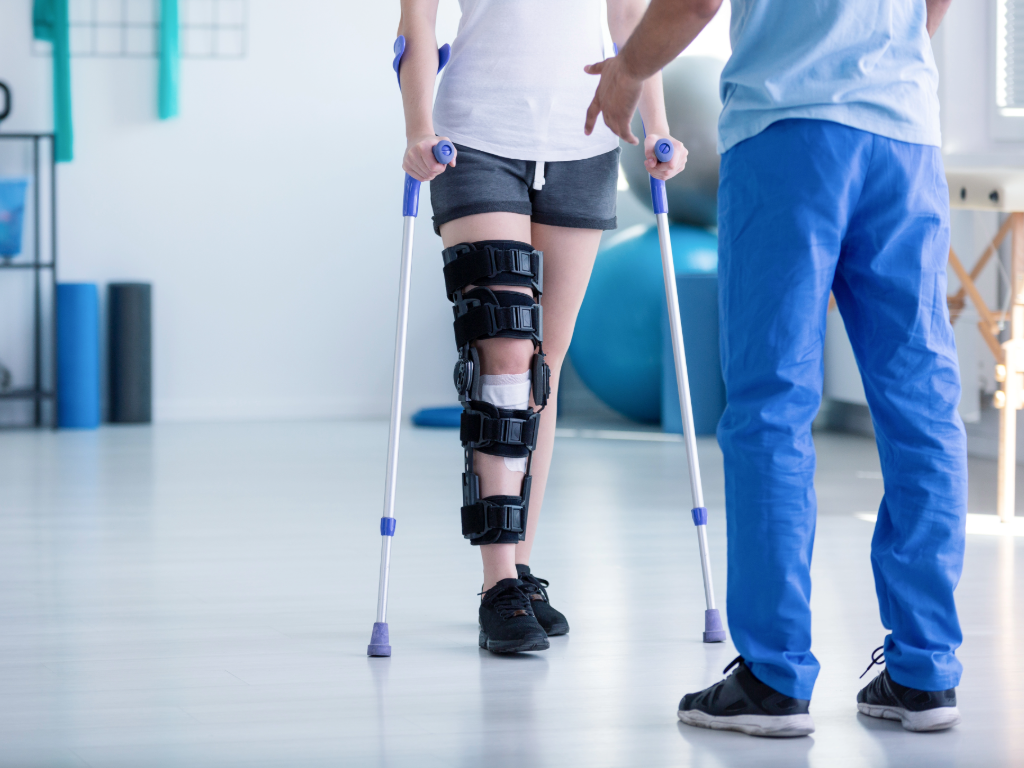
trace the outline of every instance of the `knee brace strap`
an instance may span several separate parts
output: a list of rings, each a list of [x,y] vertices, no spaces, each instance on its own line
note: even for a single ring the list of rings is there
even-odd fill
[[[482,401],[471,400],[464,404],[460,426],[460,438],[464,447],[479,450],[483,453],[512,458],[525,458],[535,449],[538,433],[540,414],[531,409],[521,410],[501,409]]]
[[[479,479],[470,469],[463,476],[463,505],[461,509],[462,527],[463,536],[474,545],[480,545],[496,543],[513,543],[524,540],[527,526],[531,478],[528,474],[524,479],[521,497],[497,495],[480,499],[479,494]]]
[[[520,534],[525,532],[526,512],[522,498],[513,496],[493,496],[478,500],[475,504],[461,507],[462,529],[463,536],[471,539],[484,536],[493,531]]]
[[[477,288],[468,292],[461,301],[457,301],[453,309],[455,317],[454,326],[457,347],[461,348],[477,339],[496,337],[532,340],[536,345],[542,341],[542,309],[540,304],[536,304],[531,296],[517,292],[503,291],[493,291],[487,288]]]
[[[455,301],[455,294],[469,285],[510,285],[531,287],[539,297],[542,293],[543,252],[534,250],[530,244],[518,241],[491,240],[459,244],[443,251],[445,285],[449,300]]]

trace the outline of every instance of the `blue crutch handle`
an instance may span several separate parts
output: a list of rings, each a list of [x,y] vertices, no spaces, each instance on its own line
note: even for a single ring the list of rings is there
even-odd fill
[[[667,139],[659,139],[655,144],[653,152],[656,158],[660,163],[669,162],[674,155],[674,147],[671,141]]]
[[[403,217],[411,216],[416,217],[418,213],[418,203],[421,183],[406,173],[403,197]],[[432,152],[436,160],[443,165],[449,164],[455,155],[454,145],[447,139],[443,139],[433,146]]]
[[[668,213],[667,194],[664,180],[657,179],[650,176],[652,201],[655,214]],[[656,159],[661,163],[670,161],[674,155],[674,147],[671,141],[667,139],[659,139],[655,144],[653,149]]]
[[[437,162],[443,165],[449,165],[455,155],[455,149],[453,143],[446,139],[443,139],[433,146],[432,152]]]

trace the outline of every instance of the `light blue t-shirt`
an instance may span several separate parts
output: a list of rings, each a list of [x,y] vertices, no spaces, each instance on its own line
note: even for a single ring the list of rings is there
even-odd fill
[[[756,135],[773,123],[786,118],[808,118],[832,121],[897,140],[918,144],[940,146],[938,76],[926,27],[926,0],[732,0],[731,37],[733,52],[721,75],[723,109],[719,123],[718,149],[721,154],[742,140]]]

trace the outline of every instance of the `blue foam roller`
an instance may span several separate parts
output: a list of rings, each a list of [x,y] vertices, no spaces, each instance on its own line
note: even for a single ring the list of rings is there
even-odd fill
[[[415,426],[441,428],[459,428],[463,409],[460,405],[450,407],[426,408],[417,411],[412,417],[412,421]]]
[[[0,258],[11,258],[21,253],[22,247],[22,234],[27,180],[22,178],[0,178]]]
[[[100,422],[100,374],[98,293],[96,285],[91,283],[63,283],[57,285],[57,363],[58,371],[57,394],[58,424],[61,428],[84,429],[96,429]]]

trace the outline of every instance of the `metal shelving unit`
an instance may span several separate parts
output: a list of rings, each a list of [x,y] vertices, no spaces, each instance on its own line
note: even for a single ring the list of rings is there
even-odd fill
[[[0,401],[32,401],[33,426],[44,426],[44,403],[50,402],[49,415],[50,426],[57,427],[56,388],[57,371],[56,358],[56,296],[57,232],[56,181],[54,154],[54,133],[0,133],[0,141],[27,142],[31,144],[32,160],[31,182],[32,206],[32,221],[25,223],[24,231],[28,231],[30,223],[33,234],[32,257],[31,261],[0,259],[0,275],[10,272],[28,270],[32,272],[33,309],[32,333],[33,369],[31,386],[11,389],[0,393]],[[49,252],[44,260],[42,234],[43,230],[40,180],[48,173]],[[50,289],[49,313],[51,314],[49,332],[44,334],[42,293],[44,281],[48,281]],[[49,376],[44,373],[44,358],[49,360]],[[48,159],[43,157],[45,144],[49,145]]]

